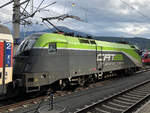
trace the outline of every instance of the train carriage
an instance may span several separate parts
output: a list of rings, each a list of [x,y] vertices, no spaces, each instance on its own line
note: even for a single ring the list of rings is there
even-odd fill
[[[0,95],[4,95],[7,94],[8,90],[10,90],[9,87],[10,84],[12,84],[12,79],[13,79],[12,75],[13,67],[13,39],[11,34],[8,28],[2,25],[0,25]]]
[[[145,65],[150,65],[150,52],[147,51],[143,53],[142,58],[142,63]]]
[[[105,73],[116,73],[122,71],[134,71],[138,68],[142,67],[141,59],[137,52],[130,45],[126,44],[121,44],[102,41],[95,40],[91,39],[80,38],[62,35],[63,34],[45,33],[41,33],[37,34],[34,34],[25,39],[20,45],[18,49],[17,53],[15,57],[15,78],[23,80],[20,82],[27,92],[40,91],[44,87],[56,82],[57,81],[60,85],[65,86],[63,85],[69,82],[73,83],[74,82],[78,82],[82,84],[84,82],[88,79],[102,78]]]

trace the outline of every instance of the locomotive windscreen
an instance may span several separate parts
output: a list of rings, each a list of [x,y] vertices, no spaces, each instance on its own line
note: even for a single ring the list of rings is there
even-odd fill
[[[26,51],[30,51],[31,49],[34,45],[36,41],[41,35],[42,34],[36,34],[32,35],[28,37],[24,40],[22,42],[19,46],[17,51],[16,54],[17,55]]]

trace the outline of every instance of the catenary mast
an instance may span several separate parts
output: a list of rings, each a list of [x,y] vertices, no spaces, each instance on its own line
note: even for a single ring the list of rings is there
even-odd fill
[[[13,9],[13,15],[12,19],[13,25],[13,37],[16,42],[17,37],[18,38],[19,38],[20,30],[20,0],[14,0]]]

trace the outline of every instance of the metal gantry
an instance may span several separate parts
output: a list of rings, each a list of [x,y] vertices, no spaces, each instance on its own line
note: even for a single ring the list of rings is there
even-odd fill
[[[25,24],[31,23],[26,19],[30,18],[33,18],[37,12],[39,12],[44,9],[56,3],[57,2],[54,2],[45,6],[41,8],[41,6],[45,0],[42,0],[39,5],[34,12],[33,8],[34,0],[25,0],[21,2],[21,0],[11,0],[10,2],[6,3],[1,6],[0,7],[1,8],[2,8],[12,3],[13,3],[13,15],[12,19],[13,27],[13,37],[15,42],[18,37],[19,39],[20,29],[20,24],[23,23],[27,23]],[[25,9],[29,6],[27,5],[31,5],[31,11],[29,12]],[[22,5],[25,5],[25,7],[22,7]]]

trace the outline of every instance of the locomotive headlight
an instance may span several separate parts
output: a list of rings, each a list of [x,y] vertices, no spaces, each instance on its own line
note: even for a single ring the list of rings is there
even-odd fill
[[[38,82],[39,81],[36,77],[34,80],[34,82]]]
[[[47,75],[46,74],[42,74],[41,77],[42,78],[46,78]]]
[[[38,82],[39,81],[38,78],[28,78],[28,82]]]

